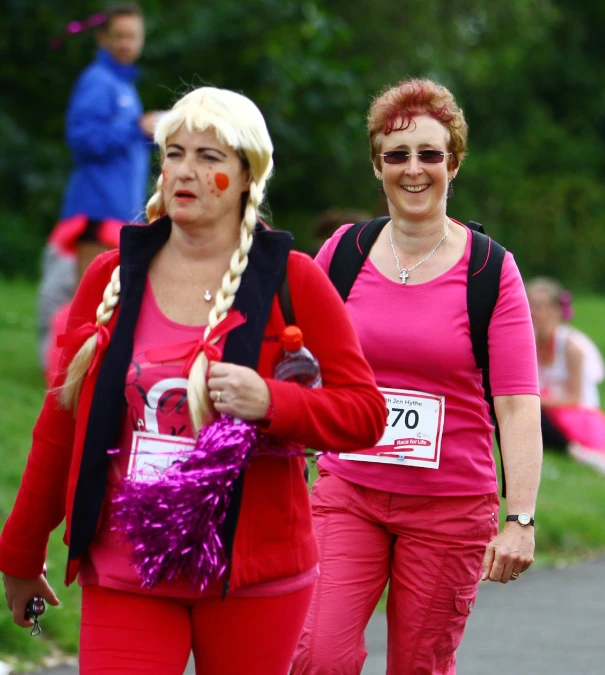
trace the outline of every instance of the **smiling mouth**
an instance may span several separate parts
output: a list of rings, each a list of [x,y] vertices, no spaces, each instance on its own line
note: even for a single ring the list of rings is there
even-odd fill
[[[405,185],[401,186],[403,190],[413,193],[419,193],[424,191],[429,188],[429,185],[412,186],[408,186]]]

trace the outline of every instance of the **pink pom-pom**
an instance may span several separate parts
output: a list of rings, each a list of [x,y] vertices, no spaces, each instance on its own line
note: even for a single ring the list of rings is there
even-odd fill
[[[221,536],[221,529],[230,501],[233,484],[260,445],[262,452],[287,456],[304,454],[300,447],[279,445],[275,440],[261,434],[255,425],[224,416],[200,431],[195,447],[186,460],[178,459],[154,482],[137,482],[136,477],[124,480],[114,500],[112,529],[122,532],[133,547],[132,559],[144,587],[152,587],[162,581],[172,581],[187,578],[195,589],[204,590],[212,579],[217,579],[226,571],[227,563]]]

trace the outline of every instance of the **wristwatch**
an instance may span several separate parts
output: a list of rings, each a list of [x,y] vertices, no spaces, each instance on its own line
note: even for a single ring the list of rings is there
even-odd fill
[[[519,523],[523,527],[529,525],[534,526],[534,519],[527,513],[521,513],[517,515],[510,515],[506,517],[506,521],[515,521]]]

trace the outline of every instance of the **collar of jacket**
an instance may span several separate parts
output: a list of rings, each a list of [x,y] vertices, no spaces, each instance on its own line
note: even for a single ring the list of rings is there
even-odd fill
[[[114,448],[117,441],[123,412],[124,389],[128,368],[132,358],[133,338],[146,283],[148,268],[153,257],[169,238],[172,225],[169,217],[164,217],[147,226],[126,226],[122,228],[120,248],[120,274],[121,294],[117,319],[110,343],[99,371],[92,398],[74,501],[70,535],[69,559],[80,558],[94,538],[104,499],[109,458],[107,450]],[[233,305],[247,318],[246,323],[230,332],[226,339],[223,360],[253,368],[257,367],[264,332],[274,299],[286,270],[293,237],[290,233],[270,230],[259,223],[256,228],[248,263]],[[231,513],[225,524],[226,530],[230,530],[228,523],[238,516],[241,484],[234,492]],[[233,538],[229,534],[226,548],[230,550]]]
[[[116,76],[125,81],[132,82],[138,78],[140,71],[138,67],[134,64],[125,65],[116,60],[108,49],[100,47],[97,52],[96,61],[111,70]]]

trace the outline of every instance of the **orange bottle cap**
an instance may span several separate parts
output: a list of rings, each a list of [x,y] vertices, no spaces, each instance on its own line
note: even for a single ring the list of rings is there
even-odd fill
[[[282,346],[288,351],[299,351],[303,346],[303,335],[301,329],[297,326],[293,325],[289,325],[282,331],[281,340]]]

